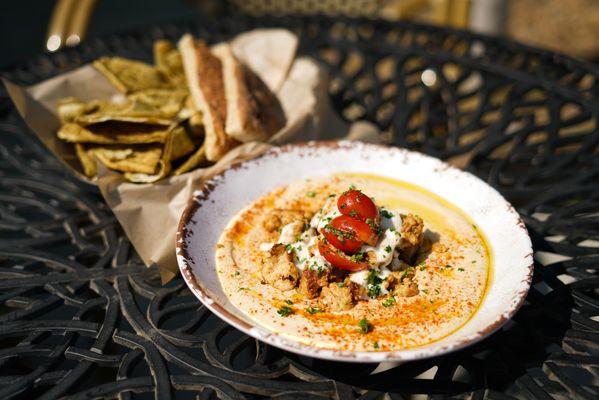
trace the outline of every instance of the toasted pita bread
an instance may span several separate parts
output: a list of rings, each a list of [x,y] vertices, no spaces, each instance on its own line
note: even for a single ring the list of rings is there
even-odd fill
[[[84,173],[87,177],[92,178],[97,175],[97,165],[96,161],[91,153],[87,150],[83,144],[77,143],[75,145],[76,154],[81,164]]]
[[[60,127],[57,133],[58,138],[74,143],[116,144],[165,143],[169,131],[163,126],[155,125],[126,123],[109,121],[84,127],[74,123],[67,123]]]
[[[206,156],[209,161],[217,161],[230,150],[240,143],[227,135],[225,129],[227,108],[224,87],[221,61],[211,53],[207,45],[201,41],[196,41],[188,34],[183,36],[178,45],[183,60],[183,64],[192,99],[196,108],[202,112],[205,131],[205,146]]]
[[[189,171],[197,167],[206,163],[205,148],[203,145],[199,148],[173,172],[174,175],[180,175]]]
[[[186,81],[182,63],[181,56],[178,50],[174,47],[172,42],[168,40],[159,40],[154,43],[153,51],[154,55],[154,61],[156,68],[162,72],[173,84],[176,87],[187,89]]]
[[[212,48],[213,54],[219,58],[222,63],[227,110],[225,130],[228,135],[242,142],[255,141],[265,141],[285,125],[284,113],[277,98],[254,72],[239,62],[233,54],[231,46],[227,43],[222,43]]]
[[[118,57],[101,57],[93,62],[94,67],[100,71],[117,89],[123,93],[128,93],[146,89],[172,88],[172,84],[159,70],[152,66],[145,63]]]
[[[273,93],[277,93],[283,85],[294,61],[298,43],[298,39],[296,35],[285,29],[257,29],[237,35],[231,42],[232,49],[235,56],[240,62],[248,67],[257,74]]]
[[[149,144],[147,145],[139,145],[135,147],[119,145],[108,146],[102,145],[91,145],[87,148],[92,155],[98,158],[108,168],[124,172],[137,172],[150,174],[155,172],[159,161],[163,152],[162,146],[155,144]]]

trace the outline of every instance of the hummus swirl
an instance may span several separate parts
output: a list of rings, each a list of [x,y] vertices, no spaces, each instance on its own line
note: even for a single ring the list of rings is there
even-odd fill
[[[216,251],[217,272],[225,293],[233,304],[259,324],[288,338],[319,348],[359,351],[386,351],[410,348],[427,344],[449,335],[468,321],[475,312],[484,295],[489,274],[490,256],[483,236],[469,218],[454,206],[419,187],[374,175],[340,174],[300,181],[278,189],[255,201],[233,218],[221,236]],[[377,239],[344,256],[367,267],[358,271],[347,271],[334,266],[319,248],[330,222],[341,215],[337,206],[338,196],[355,187],[375,201],[381,221],[376,225]],[[344,232],[333,231],[343,241]]]

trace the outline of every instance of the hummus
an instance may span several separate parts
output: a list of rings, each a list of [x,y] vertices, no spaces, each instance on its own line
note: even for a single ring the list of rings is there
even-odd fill
[[[468,321],[476,311],[485,293],[491,261],[485,238],[471,220],[457,208],[435,195],[417,186],[374,175],[356,174],[339,174],[299,181],[273,191],[251,204],[232,219],[220,238],[216,251],[217,272],[224,291],[234,305],[259,324],[290,339],[321,348],[357,351],[390,351],[425,345],[449,335]],[[353,264],[368,265],[364,269],[348,271],[335,266],[320,248],[320,243],[327,243],[325,232],[332,231],[342,242],[344,233],[331,228],[330,222],[341,215],[338,204],[339,196],[348,192],[348,188],[359,190],[374,201],[381,218],[375,224],[366,219],[377,233],[376,239],[345,255]]]

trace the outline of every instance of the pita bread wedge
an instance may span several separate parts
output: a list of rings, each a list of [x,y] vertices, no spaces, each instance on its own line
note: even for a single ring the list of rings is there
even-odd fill
[[[129,106],[132,111],[146,107],[150,109],[154,109],[156,114],[165,117],[169,117],[173,118],[177,116],[185,106],[188,95],[187,90],[152,89],[148,89],[139,91],[128,96],[130,106]]]
[[[231,149],[239,145],[238,141],[228,136],[225,131],[226,115],[227,110],[222,71],[221,61],[211,53],[207,45],[201,41],[196,41],[188,34],[183,36],[178,45],[182,56],[185,73],[195,107],[202,112],[205,131],[205,148],[206,156],[209,161],[217,161]]]
[[[159,40],[154,43],[153,51],[154,53],[154,62],[158,70],[160,70],[172,83],[175,87],[187,89],[187,85],[180,52],[174,47],[172,42],[168,40]]]
[[[66,123],[74,121],[83,113],[90,112],[90,108],[89,104],[79,100],[73,97],[68,97],[63,99],[62,99],[57,102],[57,113],[62,123]]]
[[[81,164],[84,173],[87,177],[92,178],[97,175],[97,166],[96,161],[91,153],[87,150],[83,144],[77,143],[75,145],[76,154]]]
[[[197,167],[206,163],[207,161],[205,154],[205,148],[203,145],[197,150],[174,171],[173,175],[180,175],[189,171]]]
[[[163,146],[159,145],[149,144],[150,145],[126,146],[122,145],[106,146],[90,145],[89,150],[93,156],[97,157],[108,168],[124,172],[135,172],[151,174],[156,171],[159,161],[163,152]]]
[[[164,143],[168,135],[168,131],[164,126],[145,124],[126,123],[109,121],[104,123],[95,124],[84,127],[74,123],[68,123],[61,126],[56,135],[61,139],[73,143],[116,144],[133,144],[156,143]]]
[[[124,177],[131,182],[136,183],[153,183],[167,176],[171,172],[172,166],[171,162],[173,155],[173,147],[175,135],[174,130],[169,132],[168,138],[162,150],[162,153],[155,169],[153,172],[125,172]]]
[[[296,35],[285,29],[278,29],[257,29],[237,35],[232,41],[231,44],[234,54],[241,63],[247,66],[259,76],[272,92],[278,93],[283,84],[294,61],[298,43],[298,39]]]
[[[122,103],[118,103],[102,100],[93,100],[85,104],[85,108],[74,117],[70,117],[72,121],[84,125],[94,124],[104,122],[113,121],[165,125],[167,126],[172,124],[173,115],[164,113],[153,104],[148,103],[137,98],[127,99]],[[71,105],[72,110],[75,110],[75,106]]]
[[[277,98],[255,73],[239,62],[233,54],[231,46],[227,43],[221,43],[212,49],[214,55],[218,57],[222,63],[225,93],[227,107],[225,131],[230,136],[242,142],[255,141],[265,141],[285,125],[285,118],[283,110]]]
[[[94,67],[100,71],[121,93],[129,93],[145,89],[172,88],[172,84],[163,73],[154,67],[145,63],[118,57],[102,57],[93,62]]]
[[[172,144],[170,160],[175,160],[185,156],[193,152],[195,148],[194,144],[183,126],[176,126],[172,131]]]

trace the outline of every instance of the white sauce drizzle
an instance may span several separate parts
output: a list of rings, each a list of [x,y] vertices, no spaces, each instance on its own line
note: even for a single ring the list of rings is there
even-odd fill
[[[304,225],[302,221],[294,221],[286,225],[282,229],[277,243],[289,245],[289,251],[293,252],[294,263],[300,273],[307,267],[316,270],[332,268],[331,264],[322,257],[318,251],[317,244],[320,236],[319,232],[334,218],[341,215],[336,206],[336,197],[331,197],[326,201],[321,210],[317,212],[311,220],[309,228],[302,232],[298,241],[294,233],[298,231],[298,224]],[[372,267],[378,270],[377,276],[384,280],[390,275],[391,271],[400,267],[401,263],[398,258],[399,252],[397,248],[400,242],[401,236],[402,219],[399,213],[395,211],[388,211],[391,215],[390,219],[381,214],[381,234],[379,240],[375,246],[363,245],[359,251],[372,254],[368,259]],[[356,284],[368,289],[367,277],[370,270],[363,270],[349,274],[349,279]],[[275,243],[263,243],[259,245],[261,251],[269,251]],[[386,294],[387,290],[381,285],[381,294]]]

